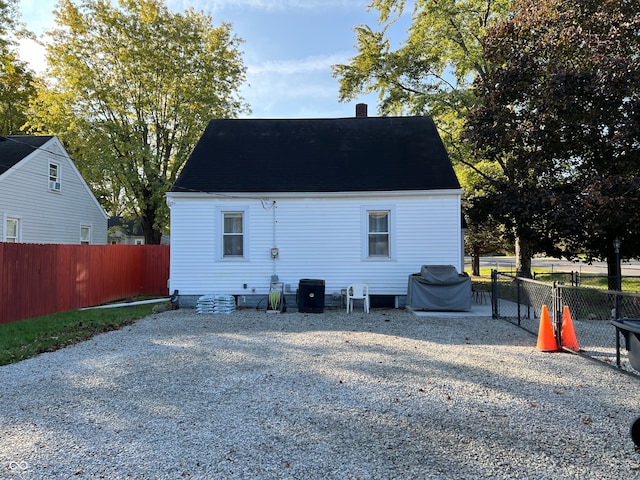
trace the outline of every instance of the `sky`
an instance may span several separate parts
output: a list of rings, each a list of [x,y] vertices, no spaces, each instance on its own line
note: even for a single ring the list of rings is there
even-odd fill
[[[231,23],[233,33],[242,39],[243,62],[247,68],[247,83],[239,90],[245,101],[250,105],[252,112],[241,116],[252,118],[338,118],[355,116],[355,103],[367,103],[370,117],[376,115],[378,97],[374,94],[360,97],[348,103],[338,102],[339,81],[331,75],[331,65],[346,64],[357,54],[354,27],[363,24],[377,27],[377,11],[367,11],[370,0],[165,0],[166,7],[175,12],[184,12],[188,7],[211,16],[215,27],[223,22]],[[39,36],[54,25],[53,9],[58,0],[19,0],[22,20],[30,30]],[[30,41],[21,42],[20,53],[22,59],[29,62],[36,71],[41,72],[45,69],[44,48]],[[400,41],[407,27],[400,21],[395,27]]]

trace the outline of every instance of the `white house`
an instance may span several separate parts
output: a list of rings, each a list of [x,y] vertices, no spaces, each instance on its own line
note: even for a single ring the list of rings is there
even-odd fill
[[[404,304],[409,274],[419,272],[422,264],[454,265],[459,272],[463,272],[461,209],[461,188],[433,121],[427,117],[357,117],[338,119],[212,119],[166,199],[171,210],[171,247],[170,292],[178,291],[181,304],[191,305],[202,294],[233,294],[241,305],[256,305],[267,296],[272,279],[284,282],[288,305],[295,305],[295,293],[301,279],[323,279],[328,306],[350,283],[367,283],[373,298],[395,301],[395,306]]]
[[[55,244],[107,244],[107,216],[56,136],[8,136],[0,138],[0,241],[7,242]]]

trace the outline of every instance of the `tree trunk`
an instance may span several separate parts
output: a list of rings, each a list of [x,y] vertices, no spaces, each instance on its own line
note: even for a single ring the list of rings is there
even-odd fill
[[[472,250],[472,276],[480,276],[480,251],[479,247],[474,246]]]
[[[155,220],[155,212],[147,210],[144,213],[142,217],[142,229],[144,234],[145,240],[145,244],[152,245],[158,245],[161,243],[162,235],[161,231],[154,228]]]
[[[516,236],[515,243],[516,269],[516,275],[521,277],[530,278],[532,277],[531,266],[531,260],[532,256],[530,243],[521,237]]]

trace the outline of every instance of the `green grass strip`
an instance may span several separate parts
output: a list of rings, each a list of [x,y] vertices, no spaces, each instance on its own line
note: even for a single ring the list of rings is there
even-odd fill
[[[33,357],[41,353],[54,351],[88,339],[98,334],[119,329],[151,314],[154,304],[141,305],[102,309],[76,310],[58,313],[0,325],[0,366],[16,362]]]

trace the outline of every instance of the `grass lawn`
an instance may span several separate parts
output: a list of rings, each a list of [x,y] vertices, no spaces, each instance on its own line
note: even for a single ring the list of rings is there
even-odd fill
[[[104,309],[76,310],[58,313],[4,324],[0,324],[0,365],[5,365],[23,360],[37,355],[44,352],[50,352],[83,341],[101,333],[118,329],[135,321],[151,314],[154,304],[139,305]]]

